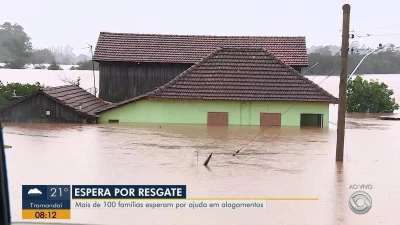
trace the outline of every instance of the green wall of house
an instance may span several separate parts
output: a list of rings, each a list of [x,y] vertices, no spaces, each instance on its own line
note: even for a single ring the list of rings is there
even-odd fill
[[[319,114],[323,114],[323,127],[329,127],[329,103],[281,102],[254,102],[232,101],[213,101],[191,100],[150,100],[144,99],[101,113],[99,123],[107,123],[111,120],[119,120],[120,123],[152,123],[197,124],[207,124],[207,118],[208,112],[229,112],[228,120],[230,125],[260,125],[260,113],[281,113],[281,126],[300,126],[300,116],[302,113]]]

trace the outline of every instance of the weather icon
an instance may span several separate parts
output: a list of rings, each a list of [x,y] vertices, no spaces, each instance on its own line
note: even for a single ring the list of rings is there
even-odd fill
[[[43,193],[38,189],[36,188],[32,188],[34,189],[30,189],[28,192],[28,195],[33,196],[39,196]]]

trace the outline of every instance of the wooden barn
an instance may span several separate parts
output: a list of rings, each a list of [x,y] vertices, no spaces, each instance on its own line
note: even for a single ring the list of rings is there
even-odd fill
[[[107,106],[107,103],[81,88],[74,85],[67,85],[64,86],[41,89],[29,96],[13,102],[6,106],[0,109],[0,120],[3,122],[55,122],[78,123],[97,123],[98,117],[93,113]]]
[[[308,66],[308,60],[305,37],[261,37],[239,36],[209,36],[187,35],[166,35],[144,34],[114,33],[101,32],[98,40],[93,59],[99,63],[99,97],[106,101],[114,103],[129,99],[152,91],[157,87],[162,86],[187,69],[211,53],[218,47],[238,47],[265,48],[293,68],[300,72],[302,68]]]

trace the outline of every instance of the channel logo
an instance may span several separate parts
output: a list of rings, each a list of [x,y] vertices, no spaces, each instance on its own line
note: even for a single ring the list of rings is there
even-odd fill
[[[357,214],[364,214],[368,212],[371,209],[372,205],[372,199],[369,194],[363,191],[356,191],[358,192],[354,192],[350,197],[349,202],[349,206],[352,211]]]

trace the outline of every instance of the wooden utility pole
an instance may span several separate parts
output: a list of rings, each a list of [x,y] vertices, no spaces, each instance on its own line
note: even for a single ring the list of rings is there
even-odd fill
[[[349,3],[342,6],[343,12],[343,22],[342,35],[341,58],[341,69],[340,73],[339,96],[338,114],[337,129],[337,133],[336,156],[336,161],[343,161],[344,153],[345,124],[346,104],[347,82],[348,75],[347,72],[348,57],[349,41],[349,36],[350,14],[350,7]]]

